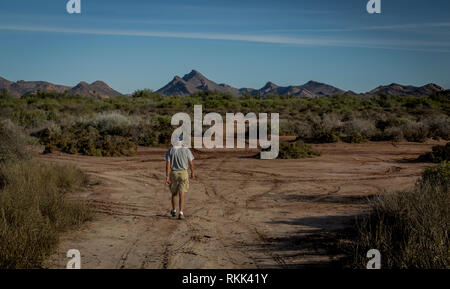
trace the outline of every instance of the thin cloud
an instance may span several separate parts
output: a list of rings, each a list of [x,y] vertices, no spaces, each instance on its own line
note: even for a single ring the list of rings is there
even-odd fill
[[[427,23],[405,24],[392,25],[376,26],[356,27],[342,28],[321,28],[313,29],[315,28],[307,29],[309,28],[301,29],[303,28],[295,29],[277,29],[265,30],[265,32],[343,32],[360,31],[381,30],[379,31],[386,30],[409,30],[413,29],[436,28],[445,28],[450,27],[450,22],[440,22],[438,23]]]
[[[381,26],[371,26],[367,27],[367,30],[396,30],[411,29],[432,28],[441,28],[450,27],[450,22],[441,22],[437,23],[426,23],[406,24],[395,25]]]
[[[370,40],[338,39],[312,38],[282,36],[278,35],[254,35],[238,34],[216,33],[190,32],[145,31],[129,30],[90,29],[72,28],[50,27],[13,26],[5,25],[0,25],[0,30],[38,32],[95,35],[125,36],[144,37],[178,38],[187,39],[221,40],[228,41],[237,41],[261,43],[309,46],[329,46],[350,47],[390,49],[426,51],[445,52],[450,52],[450,42],[425,41],[387,40]]]

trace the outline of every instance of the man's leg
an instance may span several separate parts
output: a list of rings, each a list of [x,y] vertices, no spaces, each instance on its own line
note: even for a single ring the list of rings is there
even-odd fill
[[[179,190],[179,208],[180,210],[179,215],[179,219],[181,219],[184,217],[183,210],[184,212],[185,193],[189,188],[189,180],[187,171],[186,170],[182,172],[181,176],[181,180]]]
[[[175,211],[176,209],[177,194],[175,193],[174,195],[172,192],[172,200],[171,198],[172,202],[172,210]]]
[[[180,212],[183,212],[184,210],[184,192],[179,192],[179,206]]]

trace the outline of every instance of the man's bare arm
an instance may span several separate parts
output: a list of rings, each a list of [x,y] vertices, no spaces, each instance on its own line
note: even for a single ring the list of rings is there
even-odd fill
[[[170,161],[166,161],[166,180],[167,184],[170,184],[170,172],[171,170]]]
[[[193,161],[189,161],[189,165],[191,172],[191,178],[194,179],[195,177],[195,172],[194,165]]]

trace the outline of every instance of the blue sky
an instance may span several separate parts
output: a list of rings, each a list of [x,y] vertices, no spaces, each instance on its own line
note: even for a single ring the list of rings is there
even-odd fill
[[[82,13],[69,15],[66,11],[66,0],[31,1],[27,0],[0,0],[0,76],[10,80],[43,80],[66,85],[74,85],[81,81],[103,80],[120,92],[127,93],[144,88],[159,89],[176,75],[182,76],[194,68],[212,80],[238,87],[261,88],[268,80],[280,85],[299,85],[311,80],[329,83],[343,89],[359,92],[370,90],[381,84],[397,83],[419,85],[432,82],[450,89],[450,0],[382,0],[382,14],[372,15],[366,12],[366,0],[307,0],[303,1],[273,0],[177,0],[155,1],[81,0]]]

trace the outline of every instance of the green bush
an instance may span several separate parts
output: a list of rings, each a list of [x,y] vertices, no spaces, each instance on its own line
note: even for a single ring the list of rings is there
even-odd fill
[[[142,122],[137,125],[130,128],[131,141],[132,141],[137,144],[143,146],[155,146],[160,145],[158,135],[158,131],[154,128],[152,124],[144,122]]]
[[[165,116],[156,116],[150,119],[146,119],[136,116],[130,117],[116,111],[97,114],[90,118],[84,118],[74,123],[70,123],[61,127],[53,125],[32,134],[40,139],[40,142],[46,146],[45,152],[48,153],[58,150],[68,153],[75,154],[79,153],[81,154],[95,156],[110,156],[133,155],[136,153],[137,145],[149,146],[166,145],[170,143],[171,134],[173,129],[170,123],[170,118]]]
[[[448,194],[449,192],[450,172],[450,162],[445,161],[436,167],[425,169],[422,175],[422,177],[417,183],[419,190],[426,190],[431,188],[439,190]],[[446,205],[449,206],[449,199],[447,199]]]
[[[450,216],[449,212],[450,206],[449,186],[450,176],[450,163],[444,162],[437,167],[426,169],[412,192],[403,192],[381,196],[372,202],[370,214],[360,220],[358,227],[358,237],[354,250],[356,266],[364,267],[367,260],[364,254],[370,249],[378,249],[382,256],[382,268],[403,268],[436,269],[450,268],[449,259],[449,240],[448,229],[450,222]]]
[[[33,128],[38,126],[46,120],[48,119],[47,114],[45,111],[32,109],[34,110],[23,110],[15,111],[12,116],[12,120],[13,120],[20,125],[26,128]]]
[[[303,142],[295,141],[297,142],[280,143],[278,159],[294,159],[309,158],[319,156],[321,155],[321,153],[313,148],[309,145]]]
[[[432,152],[429,152],[419,156],[418,160],[420,161],[438,163],[445,161],[450,161],[450,143],[448,143],[444,146],[433,146],[432,148]]]
[[[132,95],[132,97],[139,98],[150,98],[159,97],[159,94],[154,92],[150,89],[145,89],[141,90],[136,90]]]
[[[360,143],[367,142],[368,140],[368,138],[366,136],[359,133],[355,133],[348,135],[344,137],[343,136],[343,141],[350,143]]]
[[[157,132],[158,144],[163,144],[168,145],[171,141],[171,137],[173,129],[171,125],[171,118],[168,116],[159,116],[153,119],[153,121],[152,126],[155,132]]]
[[[93,156],[125,156],[135,155],[138,146],[128,138],[121,136],[105,134],[101,134],[95,127],[81,123],[75,125],[70,127],[58,129],[45,129],[35,134],[40,137],[41,141],[45,146],[44,153],[50,153],[57,149],[58,149],[66,153],[75,154],[79,153],[81,154]]]

